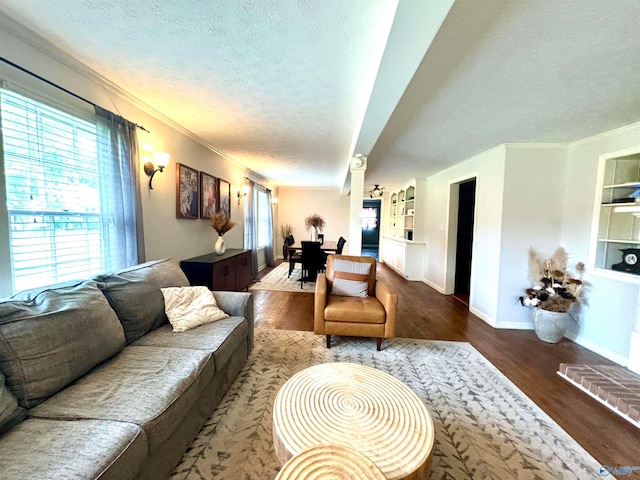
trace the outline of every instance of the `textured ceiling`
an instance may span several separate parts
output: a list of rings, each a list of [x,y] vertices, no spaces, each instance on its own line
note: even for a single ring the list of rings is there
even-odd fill
[[[570,142],[640,120],[640,36],[638,29],[640,4],[637,0],[525,1],[501,0],[446,0],[433,1],[411,0],[386,0],[236,0],[208,2],[192,1],[2,0],[0,11],[26,28],[38,32],[49,43],[258,174],[281,185],[345,187],[348,183],[347,166],[351,153],[368,154],[366,184],[392,185],[437,171],[504,142]]]
[[[386,0],[255,0],[206,1],[114,0],[110,1],[50,0],[2,0],[2,11],[78,61],[242,164],[279,184],[338,186],[341,180],[339,172],[349,159],[353,133],[361,112],[365,108],[397,2]]]

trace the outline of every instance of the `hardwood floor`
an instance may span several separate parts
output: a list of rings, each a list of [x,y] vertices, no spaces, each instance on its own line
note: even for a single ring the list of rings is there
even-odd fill
[[[397,337],[469,342],[603,465],[611,467],[640,466],[640,431],[623,419],[561,378],[556,373],[560,363],[577,363],[614,365],[614,363],[565,338],[559,344],[548,344],[539,340],[532,331],[494,329],[468,311],[467,306],[450,296],[444,296],[421,282],[409,282],[382,264],[378,264],[378,276],[399,293]],[[309,293],[264,291],[254,291],[256,327],[308,331],[313,331],[313,295]],[[265,275],[270,269],[264,269],[259,276]],[[372,338],[372,348],[375,349],[375,342]],[[538,427],[532,424],[532,430]]]

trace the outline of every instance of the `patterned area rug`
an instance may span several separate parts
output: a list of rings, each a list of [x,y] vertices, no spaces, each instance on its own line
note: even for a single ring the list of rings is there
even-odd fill
[[[231,479],[274,479],[280,467],[274,451],[272,437],[272,408],[277,391],[292,374],[312,365],[328,362],[347,362],[358,363],[383,370],[405,383],[424,401],[432,415],[435,427],[432,479],[576,479],[599,478],[599,464],[561,428],[468,343],[402,339],[384,340],[382,352],[376,352],[374,340],[342,337],[335,337],[332,349],[326,349],[323,337],[307,332],[257,329],[256,346],[241,373],[182,459],[171,478],[175,480]]]
[[[283,262],[266,275],[263,279],[249,287],[249,290],[271,290],[282,291],[305,292],[314,292],[315,286],[315,282],[304,282],[301,289],[300,277],[301,273],[301,268],[297,263],[289,279],[288,275],[289,263]]]

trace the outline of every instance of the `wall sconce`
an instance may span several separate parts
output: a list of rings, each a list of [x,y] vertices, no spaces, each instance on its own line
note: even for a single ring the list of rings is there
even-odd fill
[[[246,197],[250,189],[248,185],[244,185],[240,188],[238,188],[237,193],[238,202],[238,206],[240,205],[242,198]]]
[[[277,197],[273,197],[272,199],[272,203],[273,205],[277,205],[279,201]]]
[[[152,183],[153,177],[157,171],[163,172],[163,170],[168,164],[170,158],[170,154],[162,152],[153,152],[152,155],[157,166],[157,169],[151,161],[145,162],[144,167],[144,172],[150,177],[149,184],[149,188],[153,190]]]

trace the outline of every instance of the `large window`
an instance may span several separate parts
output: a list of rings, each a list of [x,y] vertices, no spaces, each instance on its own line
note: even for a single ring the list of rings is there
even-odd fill
[[[71,279],[81,278],[110,267],[104,263],[103,246],[103,221],[100,204],[100,178],[98,170],[96,124],[92,123],[6,89],[0,89],[0,111],[10,244],[14,290],[20,290]]]
[[[257,190],[258,214],[257,224],[258,230],[258,248],[265,248],[269,243],[269,238],[272,234],[269,227],[269,211],[270,207],[267,192],[260,189]]]

